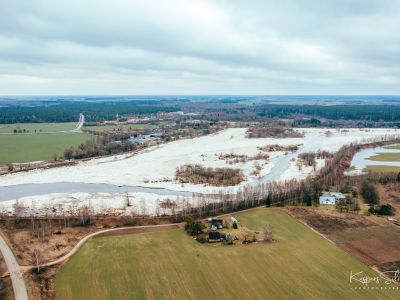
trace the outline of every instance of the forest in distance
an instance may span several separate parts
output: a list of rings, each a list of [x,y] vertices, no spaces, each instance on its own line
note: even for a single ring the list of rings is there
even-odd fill
[[[204,116],[211,120],[238,121],[262,121],[269,118],[282,119],[288,118],[301,120],[294,125],[305,126],[329,126],[326,120],[340,121],[345,120],[364,123],[366,125],[375,127],[385,125],[381,123],[388,123],[395,127],[400,127],[400,105],[373,104],[367,105],[345,104],[336,105],[286,104],[274,104],[263,102],[253,102],[243,99],[229,98],[211,98],[207,101],[201,101],[182,99],[174,99],[128,100],[118,102],[114,100],[88,101],[81,100],[71,101],[64,101],[54,100],[36,102],[31,105],[24,105],[19,102],[13,105],[0,106],[0,124],[29,123],[56,122],[75,122],[82,112],[85,116],[86,122],[98,122],[114,120],[116,115],[144,115],[155,114],[159,112],[175,112],[180,111],[195,114],[197,118]]]

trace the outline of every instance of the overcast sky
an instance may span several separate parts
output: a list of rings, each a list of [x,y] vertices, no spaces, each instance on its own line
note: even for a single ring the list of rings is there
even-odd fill
[[[245,1],[149,0],[0,0],[0,95],[43,94],[279,94],[400,94],[400,0],[275,0]]]

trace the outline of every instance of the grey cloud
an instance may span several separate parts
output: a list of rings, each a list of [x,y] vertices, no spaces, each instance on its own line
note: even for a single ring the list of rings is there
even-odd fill
[[[304,0],[300,1],[239,1],[157,0],[139,1],[117,0],[98,1],[0,0],[0,94],[23,94],[36,93],[38,89],[43,93],[155,93],[246,93],[362,93],[391,94],[400,92],[400,35],[397,30],[400,26],[400,1],[375,0],[319,1]]]

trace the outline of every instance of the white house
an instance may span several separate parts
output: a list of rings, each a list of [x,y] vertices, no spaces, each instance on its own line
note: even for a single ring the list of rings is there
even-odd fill
[[[319,197],[319,202],[320,204],[335,205],[336,201],[341,199],[345,199],[346,198],[342,193],[332,192],[325,192],[327,193],[323,193],[323,195]]]

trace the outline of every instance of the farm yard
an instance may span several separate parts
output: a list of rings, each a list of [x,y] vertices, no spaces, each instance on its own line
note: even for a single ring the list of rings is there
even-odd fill
[[[349,280],[350,272],[363,272],[364,275],[377,276],[375,272],[294,219],[281,209],[277,208],[269,209],[262,208],[236,214],[239,222],[254,230],[262,230],[266,223],[271,224],[277,242],[246,245],[225,246],[220,244],[199,244],[180,229],[152,233],[96,238],[91,239],[61,268],[55,279],[56,299],[164,299],[168,298],[193,299],[219,298],[224,299],[264,299],[268,298],[317,299],[398,299],[398,290],[363,289],[361,283]]]

